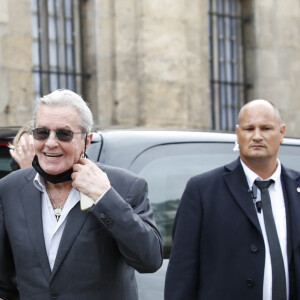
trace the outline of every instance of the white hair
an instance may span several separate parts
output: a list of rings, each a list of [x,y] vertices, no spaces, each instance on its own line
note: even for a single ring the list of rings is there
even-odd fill
[[[81,96],[70,90],[66,89],[58,89],[49,94],[37,99],[34,106],[33,115],[33,122],[35,127],[36,121],[36,115],[39,108],[43,105],[55,106],[56,107],[71,106],[75,108],[78,112],[79,116],[79,124],[85,133],[89,133],[92,129],[93,125],[93,116],[90,109],[86,103]]]

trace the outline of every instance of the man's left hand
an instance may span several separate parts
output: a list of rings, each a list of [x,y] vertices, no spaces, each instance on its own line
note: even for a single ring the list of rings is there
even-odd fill
[[[77,164],[73,165],[72,182],[72,186],[87,196],[91,198],[95,201],[99,199],[102,195],[110,189],[111,185],[106,173],[101,170],[97,165],[90,160],[86,158],[80,158]]]

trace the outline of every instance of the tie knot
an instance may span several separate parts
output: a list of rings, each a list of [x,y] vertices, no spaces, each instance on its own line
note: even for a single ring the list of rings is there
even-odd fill
[[[268,189],[270,185],[275,181],[271,179],[269,180],[264,181],[256,180],[255,180],[254,184],[255,182],[255,184],[260,190],[264,189]]]

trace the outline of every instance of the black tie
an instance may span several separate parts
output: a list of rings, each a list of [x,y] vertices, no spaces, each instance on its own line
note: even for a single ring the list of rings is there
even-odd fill
[[[272,300],[286,300],[286,281],[284,265],[282,254],[278,237],[275,223],[272,211],[271,202],[269,194],[268,187],[275,181],[271,180],[265,181],[260,181],[256,180],[255,185],[260,189],[261,193],[261,197],[263,213],[266,231],[270,250],[271,261],[272,267]]]

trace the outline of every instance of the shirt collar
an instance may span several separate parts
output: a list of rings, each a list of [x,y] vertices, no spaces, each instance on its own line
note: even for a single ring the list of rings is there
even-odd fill
[[[261,177],[244,164],[241,159],[240,159],[244,172],[245,173],[249,188],[251,190],[255,180],[259,178],[259,179],[263,180]],[[278,158],[277,160],[277,166],[275,172],[268,178],[266,180],[272,179],[275,183],[269,187],[272,189],[273,188],[276,192],[276,189],[280,183],[281,168],[281,164]]]
[[[45,185],[44,179],[41,177],[39,173],[37,173],[33,181],[33,183],[37,189],[41,191],[42,192],[44,192],[46,188]]]
[[[44,179],[41,177],[39,173],[38,172],[33,180],[33,183],[36,188],[42,192],[47,192]],[[80,200],[80,196],[79,191],[72,187],[72,189],[71,191],[73,194],[72,198],[71,203],[73,206]]]

